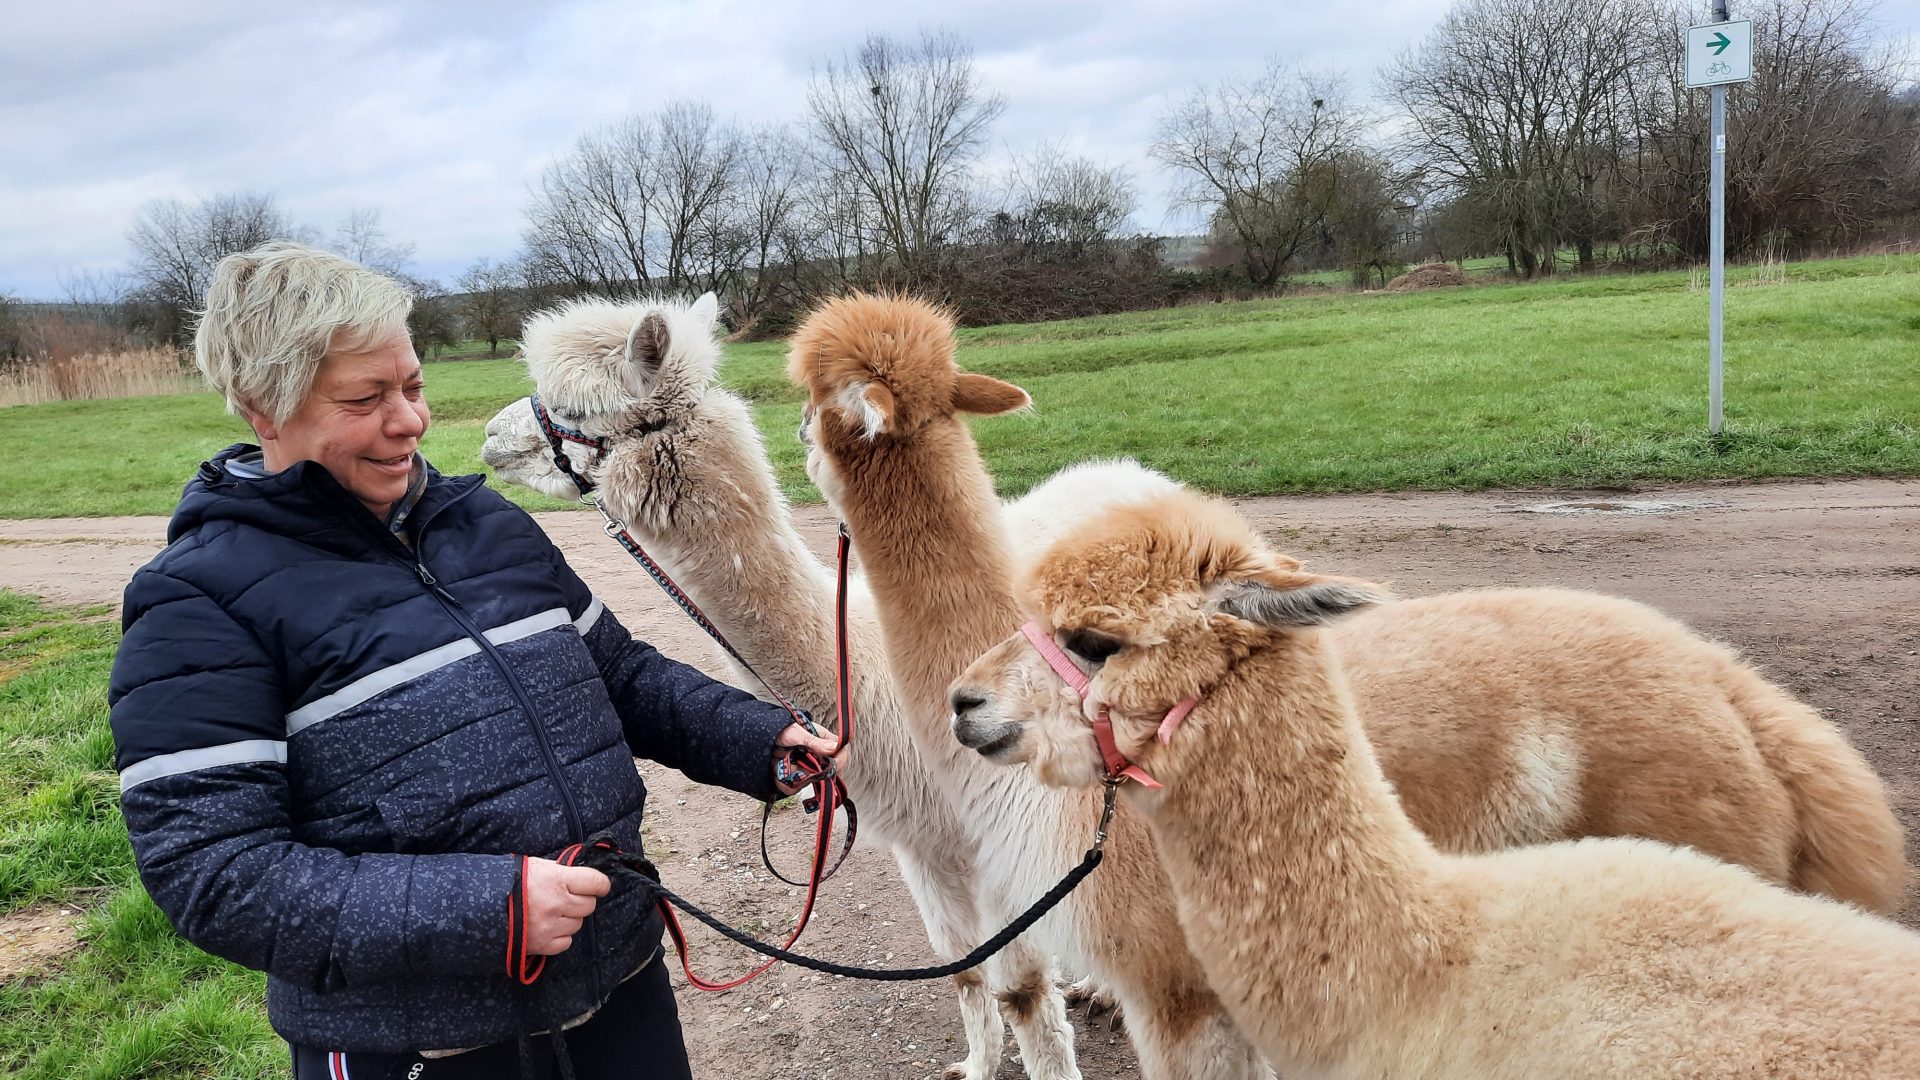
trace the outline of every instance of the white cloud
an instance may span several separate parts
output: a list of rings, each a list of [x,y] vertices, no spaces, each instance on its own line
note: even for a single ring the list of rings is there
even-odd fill
[[[675,99],[698,99],[742,120],[794,121],[803,117],[809,70],[854,48],[868,32],[911,35],[924,28],[947,27],[974,44],[983,81],[1009,101],[993,135],[996,162],[1046,143],[1130,168],[1143,191],[1142,226],[1164,228],[1166,180],[1144,155],[1164,103],[1200,82],[1256,69],[1269,52],[1350,70],[1356,91],[1365,91],[1376,65],[1436,21],[1445,0],[1386,0],[1365,10],[1217,0],[943,4],[651,3],[587,0],[561,5],[431,2],[384,9],[342,2],[281,7],[223,1],[185,6],[133,2],[29,5],[10,15],[0,79],[0,290],[52,296],[62,272],[124,265],[126,232],[146,200],[245,190],[271,192],[296,219],[326,230],[355,207],[377,207],[395,238],[415,243],[417,269],[447,279],[473,260],[516,250],[528,185],[585,131]]]

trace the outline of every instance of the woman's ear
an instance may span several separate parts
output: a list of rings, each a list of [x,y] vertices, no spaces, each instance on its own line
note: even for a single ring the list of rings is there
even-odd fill
[[[252,428],[256,436],[262,443],[279,439],[278,425],[268,416],[245,407],[241,407],[239,411]]]

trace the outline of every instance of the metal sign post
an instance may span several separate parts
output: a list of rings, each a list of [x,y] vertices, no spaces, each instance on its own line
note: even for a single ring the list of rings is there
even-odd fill
[[[1710,86],[1710,306],[1709,431],[1717,437],[1723,429],[1724,193],[1726,145],[1725,118],[1726,86],[1730,83],[1751,81],[1751,21],[1729,22],[1725,0],[1714,0],[1714,23],[1688,28],[1682,44],[1688,87]]]

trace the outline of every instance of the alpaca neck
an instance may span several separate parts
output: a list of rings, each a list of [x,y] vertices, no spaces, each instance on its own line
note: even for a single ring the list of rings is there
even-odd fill
[[[1192,949],[1236,1019],[1275,1059],[1281,1073],[1334,1060],[1386,1001],[1420,993],[1458,954],[1459,930],[1437,876],[1441,859],[1401,811],[1365,740],[1321,635],[1299,632],[1248,658],[1155,756],[1151,768],[1167,788],[1143,799]]]
[[[775,685],[815,712],[832,699],[831,618],[827,573],[795,529],[748,411],[738,399],[718,389],[709,391],[675,433],[614,445],[596,475],[605,505],[751,661],[779,665]],[[697,449],[679,452],[680,440],[697,441]]]
[[[960,753],[944,727],[948,684],[965,666],[1018,625],[1018,614],[1011,597],[1011,558],[992,485],[965,424],[957,418],[939,422],[908,440],[885,440],[858,448],[836,463],[845,475],[844,514],[873,591],[895,678],[912,715],[938,721],[937,744]]]

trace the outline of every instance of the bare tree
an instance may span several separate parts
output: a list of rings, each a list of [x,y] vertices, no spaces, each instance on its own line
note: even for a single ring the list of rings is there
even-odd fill
[[[1593,265],[1595,239],[1615,228],[1603,187],[1632,137],[1631,94],[1659,54],[1645,27],[1662,21],[1654,0],[1599,0],[1572,8],[1551,0],[1460,0],[1420,45],[1399,56],[1384,72],[1384,83],[1402,108],[1410,133],[1405,149],[1447,197],[1475,202],[1496,226],[1513,271],[1524,276],[1553,272],[1557,247],[1564,241],[1574,242],[1582,267]]]
[[[746,153],[746,139],[737,128],[717,122],[708,104],[679,102],[667,105],[655,119],[656,142],[654,166],[657,181],[652,185],[654,217],[660,224],[667,289],[695,293],[723,289],[738,269],[741,255],[734,220],[740,169]]]
[[[1026,245],[1057,245],[1076,255],[1121,236],[1138,207],[1138,196],[1124,167],[1104,166],[1084,156],[1067,155],[1059,146],[1047,146],[1017,160],[1007,179],[1007,203],[995,219],[1002,229],[1012,229],[1011,239]]]
[[[1755,20],[1753,82],[1734,87],[1728,96],[1727,238],[1729,250],[1803,253],[1853,243],[1884,223],[1920,211],[1920,193],[1912,180],[1920,117],[1897,101],[1903,56],[1869,44],[1876,8],[1870,0],[1765,0],[1747,14]],[[1652,254],[1705,255],[1708,230],[1706,93],[1687,88],[1677,54],[1670,48],[1634,104],[1637,139],[1620,170],[1626,233]],[[1690,13],[1676,5],[1653,33],[1669,44]]]
[[[203,298],[215,263],[227,255],[248,250],[269,240],[297,235],[297,230],[270,195],[255,193],[214,195],[191,206],[177,199],[157,200],[144,206],[127,238],[134,250],[132,273],[145,318],[159,336],[176,341],[184,340],[192,310]]]
[[[683,293],[725,289],[738,277],[751,245],[742,226],[741,182],[749,141],[736,126],[718,121],[709,106],[701,103],[672,103],[653,114],[632,117],[612,127],[583,136],[573,150],[549,167],[529,209],[525,239],[528,270],[541,282],[610,295],[659,288]]]
[[[1178,201],[1208,214],[1215,233],[1237,246],[1246,277],[1257,287],[1271,288],[1286,274],[1293,259],[1312,242],[1329,212],[1341,156],[1360,147],[1364,124],[1359,114],[1344,102],[1342,81],[1334,75],[1301,71],[1274,60],[1257,76],[1202,87],[1161,117],[1150,155],[1182,177]]]
[[[802,265],[817,253],[817,224],[803,216],[804,189],[811,175],[809,156],[801,138],[789,128],[774,126],[759,128],[748,138],[740,164],[737,219],[741,272],[729,296],[730,306],[743,328],[761,320],[775,305],[792,307],[800,302],[795,294]]]
[[[1383,156],[1357,149],[1341,156],[1334,169],[1336,185],[1323,226],[1324,253],[1349,275],[1355,286],[1383,285],[1404,268],[1406,250],[1417,231],[1414,216],[1418,204],[1415,179],[1395,169]]]
[[[864,242],[898,265],[909,281],[927,269],[927,264],[967,219],[972,167],[982,151],[988,129],[1004,109],[1005,99],[980,86],[970,47],[951,33],[930,31],[911,44],[880,35],[871,36],[853,53],[817,72],[808,89],[808,103],[827,166],[867,204],[858,218],[870,234]]]
[[[489,357],[498,356],[498,344],[501,339],[518,337],[522,315],[518,289],[523,276],[519,268],[508,262],[498,263],[483,257],[470,266],[460,277],[457,284],[461,292],[457,306],[468,334],[489,343]]]
[[[414,303],[407,318],[409,334],[419,355],[424,357],[458,344],[460,318],[454,301],[438,281],[402,276],[402,281],[414,295]]]
[[[527,267],[536,279],[574,291],[595,291],[609,296],[625,290],[651,288],[653,276],[648,244],[654,180],[652,124],[645,118],[635,117],[611,128],[581,136],[573,151],[549,166],[529,208],[525,239]]]
[[[27,356],[25,320],[19,302],[6,294],[0,292],[0,366],[18,357]]]
[[[392,240],[382,224],[380,211],[371,207],[352,210],[338,225],[329,243],[333,251],[378,272],[395,277],[402,276],[415,250],[413,244]]]

